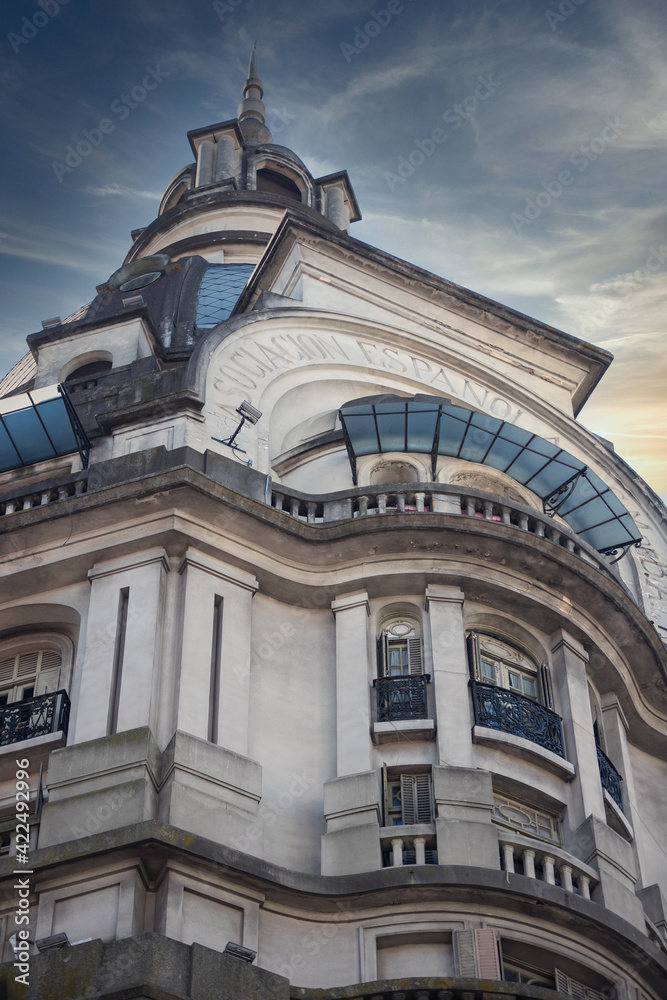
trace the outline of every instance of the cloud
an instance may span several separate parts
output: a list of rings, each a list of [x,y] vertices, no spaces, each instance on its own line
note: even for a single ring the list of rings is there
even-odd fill
[[[100,186],[89,186],[79,189],[84,193],[100,197],[119,196],[155,200],[160,201],[163,192],[158,192],[134,189],[134,188],[116,183],[111,183]]]

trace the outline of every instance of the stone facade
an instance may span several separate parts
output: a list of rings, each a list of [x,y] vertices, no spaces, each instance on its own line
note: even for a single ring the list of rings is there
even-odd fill
[[[2,691],[0,912],[1,980],[9,997],[210,999],[236,996],[331,1000],[398,995],[416,1000],[479,1000],[494,997],[661,1000],[667,989],[667,699],[662,582],[667,572],[667,536],[663,505],[607,444],[576,422],[576,415],[612,359],[603,351],[354,240],[348,229],[360,214],[346,173],[315,179],[294,153],[271,142],[254,57],[238,118],[189,133],[196,162],[175,175],[153,224],[135,232],[130,254],[86,309],[27,338],[33,360],[21,365],[22,391],[62,383],[91,446],[90,458],[67,452],[0,473],[0,676]],[[641,548],[596,548],[588,529],[561,516],[516,472],[447,445],[442,415],[439,443],[431,449],[394,424],[392,449],[356,446],[341,424],[342,406],[380,407],[389,400],[407,422],[425,402],[466,415],[471,428],[516,428],[543,450],[544,463],[566,454],[613,491],[601,520],[628,512],[642,536]],[[28,942],[16,938],[17,874],[25,869]],[[29,817],[17,834],[17,769],[27,772]],[[222,952],[229,941],[257,954],[252,964]],[[31,407],[35,396],[4,396],[2,405]],[[60,933],[72,947],[44,950],[44,940]],[[25,962],[29,987],[15,980]]]

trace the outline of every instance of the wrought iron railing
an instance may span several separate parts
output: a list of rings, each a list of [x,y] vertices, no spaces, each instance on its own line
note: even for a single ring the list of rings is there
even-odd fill
[[[475,682],[473,686],[473,699],[476,725],[494,729],[525,738],[565,758],[561,719],[557,714],[531,699],[512,691],[492,685]]]
[[[59,732],[67,733],[70,708],[70,702],[66,691],[61,691],[45,694],[0,707],[0,747]]]
[[[596,744],[598,763],[602,786],[610,795],[621,811],[624,812],[621,788],[621,783],[623,779],[599,745]]]
[[[427,690],[426,685],[431,675],[423,674],[411,676],[378,678],[375,682],[377,694],[377,722],[387,722],[410,719],[427,719]]]

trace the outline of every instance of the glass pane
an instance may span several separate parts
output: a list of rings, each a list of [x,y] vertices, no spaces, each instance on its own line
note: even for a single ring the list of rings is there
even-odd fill
[[[408,444],[407,451],[411,452],[431,454],[435,435],[438,422],[439,408],[435,407],[429,410],[415,411],[411,407],[408,414]]]
[[[4,426],[0,423],[0,471],[4,471],[21,466],[21,461],[16,450],[11,441]]]
[[[462,441],[467,428],[467,421],[460,420],[453,415],[446,414],[443,407],[443,414],[440,424],[439,445],[438,452],[442,455],[457,456]]]
[[[535,680],[532,678],[524,676],[523,679],[523,693],[527,696],[533,698],[537,698],[537,689]]]
[[[381,452],[394,451],[401,452],[405,451],[405,431],[406,417],[405,408],[401,411],[382,412],[379,405],[376,409],[377,417],[377,422],[380,438]]]
[[[493,435],[487,431],[471,425],[468,430],[459,453],[460,457],[468,461],[481,463],[494,440]]]
[[[56,454],[33,408],[6,414],[3,420],[25,464],[35,462],[54,457]]]
[[[47,402],[38,404],[36,408],[58,453],[64,455],[79,450],[64,400],[60,397]]]
[[[353,448],[355,455],[359,456],[378,453],[379,447],[374,418],[372,412],[361,415],[345,414],[344,420]]]
[[[505,440],[499,437],[493,444],[489,453],[485,460],[485,464],[504,472],[511,464],[515,460],[521,449],[520,445]]]

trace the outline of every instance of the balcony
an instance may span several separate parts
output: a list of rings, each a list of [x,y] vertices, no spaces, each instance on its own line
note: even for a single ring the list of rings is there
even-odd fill
[[[622,777],[598,744],[596,744],[597,756],[602,786],[605,791],[607,791],[622,813],[624,812],[623,802],[621,788]]]
[[[64,689],[56,692],[41,695],[0,707],[0,747],[3,747],[59,733],[66,737],[68,726],[70,707],[70,701]]]
[[[341,521],[386,515],[411,515],[421,517],[437,514],[444,514],[496,524],[501,532],[512,530],[542,539],[575,556],[590,565],[609,573],[618,581],[618,573],[611,560],[587,543],[562,521],[540,511],[506,498],[444,484],[425,483],[402,486],[380,486],[359,488],[318,496],[308,495],[284,486],[274,486],[270,495],[270,505],[293,519],[312,525],[324,525]]]
[[[378,678],[375,682],[377,698],[377,722],[389,722],[412,719],[427,719],[427,690],[426,686],[431,676],[422,674],[413,676]]]
[[[475,721],[476,726],[492,729],[525,739],[564,759],[565,755],[561,719],[557,714],[528,698],[515,692],[492,685],[476,682],[472,684]]]
[[[411,676],[378,678],[373,682],[376,689],[376,698],[377,718],[373,726],[373,739],[376,744],[395,742],[421,740],[433,740],[435,736],[435,724],[428,711],[428,691],[429,673]]]

